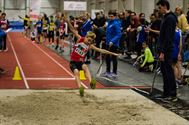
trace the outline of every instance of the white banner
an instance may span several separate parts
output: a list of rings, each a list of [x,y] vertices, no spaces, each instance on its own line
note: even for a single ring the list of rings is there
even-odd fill
[[[40,15],[41,1],[42,0],[30,0],[30,12],[29,16],[30,14],[30,19],[33,20],[37,20],[39,15]]]
[[[68,10],[75,11],[75,10],[82,11],[86,11],[87,9],[87,3],[86,2],[82,2],[70,1],[64,1],[64,10]]]

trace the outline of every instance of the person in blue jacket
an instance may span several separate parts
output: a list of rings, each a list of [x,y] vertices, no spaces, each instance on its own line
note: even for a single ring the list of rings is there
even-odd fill
[[[120,21],[116,18],[116,10],[110,10],[108,13],[108,15],[109,19],[108,24],[106,28],[106,49],[112,52],[117,53],[118,51],[119,43],[121,36],[121,25]],[[117,78],[117,66],[118,64],[117,57],[115,56],[106,55],[106,72],[102,74],[104,76],[110,78]],[[111,73],[111,60],[113,63],[113,70]]]
[[[0,27],[0,45],[2,45],[2,41],[4,37],[6,34]],[[5,72],[5,70],[4,69],[0,68],[0,74],[6,73]]]
[[[92,31],[93,22],[90,18],[88,14],[89,13],[85,13],[82,18],[83,18],[84,24],[83,22],[83,26],[82,24],[80,31],[81,29],[81,36],[84,37],[85,37],[88,31]]]

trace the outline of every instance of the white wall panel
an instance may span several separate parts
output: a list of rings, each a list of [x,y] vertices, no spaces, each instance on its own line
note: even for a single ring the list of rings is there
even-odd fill
[[[118,10],[118,0],[115,0],[111,1],[111,9],[114,9]]]
[[[188,0],[183,0],[183,8],[185,15],[187,13],[188,9],[188,2],[189,4]]]
[[[126,9],[125,6],[126,1],[120,0],[118,0],[118,10],[120,11],[124,11]]]
[[[137,14],[141,13],[142,9],[142,6],[141,8],[142,4],[143,1],[139,0],[134,0],[134,10]]]
[[[126,0],[125,4],[125,8],[126,10],[130,10],[134,11],[134,0]]]
[[[0,0],[0,10],[3,11],[3,0]]]
[[[182,7],[183,7],[183,0],[168,0],[170,4],[171,10],[174,11],[175,11],[175,9],[177,6]]]
[[[19,15],[23,17],[25,16],[26,12],[25,10],[5,10],[6,16],[7,14],[7,19],[9,19],[11,21],[16,21],[20,20],[22,19],[18,18],[18,14]]]
[[[4,3],[4,8],[7,9],[25,9],[26,7],[26,0],[5,0]]]
[[[55,12],[60,11],[61,4],[60,0],[41,0],[41,13],[46,13],[48,16],[55,13]]]
[[[26,5],[27,7],[26,2],[27,4],[26,0],[3,0],[3,5],[4,11],[7,15],[7,18],[10,20],[19,20],[18,15],[24,16],[26,13],[26,7],[27,9]]]
[[[149,17],[151,14],[151,12],[152,14],[155,7],[155,3],[154,5],[155,1],[153,0],[144,0],[142,1],[142,5],[141,9],[142,7],[141,12],[145,13],[147,21],[148,19],[149,21]]]
[[[105,9],[105,2],[102,2],[98,3],[96,10],[97,9]]]

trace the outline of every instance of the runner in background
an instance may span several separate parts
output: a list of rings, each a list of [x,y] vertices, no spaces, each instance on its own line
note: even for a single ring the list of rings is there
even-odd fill
[[[1,15],[0,26],[2,29],[2,30],[6,31],[9,27],[9,22],[7,18],[6,20],[6,13],[2,13]],[[4,51],[8,51],[7,44],[6,45],[7,41],[6,43],[7,39],[6,41],[7,37],[6,33],[3,37],[3,41],[1,50]]]
[[[44,14],[44,16],[42,18],[42,22],[43,26],[42,24],[43,31],[42,29],[43,38],[43,42],[46,42],[46,40],[48,36],[47,37],[48,30],[49,20],[46,14]]]
[[[49,44],[50,45],[54,44],[54,33],[56,25],[55,27],[55,25],[53,16],[50,16],[50,21],[48,30],[48,34]]]
[[[23,20],[24,24],[24,34],[26,37],[30,37],[30,32],[31,26],[30,17],[27,15],[26,14],[24,18],[20,16],[18,16],[19,18]]]
[[[39,45],[42,41],[42,24],[43,26],[42,21],[40,15],[37,22],[36,21],[37,34],[37,42]]]
[[[56,41],[56,45],[55,49],[57,50],[59,47],[60,35],[59,28],[60,30],[61,20],[61,13],[58,12],[56,16],[55,24],[56,28],[55,29]]]

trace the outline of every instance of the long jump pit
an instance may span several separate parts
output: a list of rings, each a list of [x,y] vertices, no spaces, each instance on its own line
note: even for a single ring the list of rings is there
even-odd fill
[[[189,125],[189,122],[181,117],[166,109],[146,98],[131,90],[124,89],[116,90],[107,89],[89,90],[85,90],[85,96],[80,98],[78,90],[73,90],[0,90],[0,125]]]

